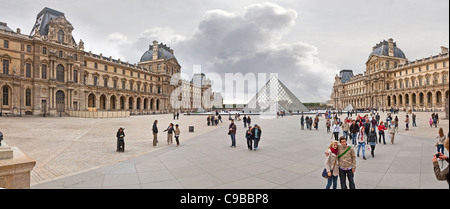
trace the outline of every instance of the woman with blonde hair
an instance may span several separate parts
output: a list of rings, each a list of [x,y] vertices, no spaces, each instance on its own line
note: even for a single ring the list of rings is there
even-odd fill
[[[327,174],[326,179],[327,177],[327,182],[326,189],[330,189],[330,188],[333,183],[333,189],[337,189],[337,183],[339,172],[338,165],[337,167],[338,149],[338,141],[334,140],[332,140],[329,146],[327,152],[330,154],[326,157],[325,164],[325,169]]]
[[[437,136],[436,137],[437,141],[436,145],[437,147],[437,152],[439,152],[443,154],[444,154],[444,145],[446,138],[444,134],[443,128],[440,128]]]

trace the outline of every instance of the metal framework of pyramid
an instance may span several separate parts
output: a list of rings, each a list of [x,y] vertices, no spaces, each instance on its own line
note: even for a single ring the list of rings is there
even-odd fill
[[[352,104],[349,104],[345,109],[344,107],[343,111],[353,111],[353,108]]]
[[[267,113],[271,114],[283,111],[287,113],[292,112],[307,112],[309,111],[297,97],[276,77],[272,77],[258,92],[249,102],[244,109],[245,112],[252,112]]]

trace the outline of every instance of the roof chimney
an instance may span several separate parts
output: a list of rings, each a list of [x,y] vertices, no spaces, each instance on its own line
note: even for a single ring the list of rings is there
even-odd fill
[[[388,40],[388,52],[389,56],[394,56],[394,43],[392,38],[391,38],[389,39]]]
[[[447,47],[441,46],[441,53],[443,54],[448,53],[448,48]]]
[[[158,43],[155,39],[153,42],[153,60],[157,60],[158,58]]]

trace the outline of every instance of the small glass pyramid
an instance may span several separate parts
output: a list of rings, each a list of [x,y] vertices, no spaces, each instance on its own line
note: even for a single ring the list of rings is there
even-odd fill
[[[274,75],[258,92],[249,102],[244,109],[245,112],[275,114],[278,112],[284,111],[286,113],[293,112],[291,113],[302,112],[307,112],[310,110],[305,107],[299,99],[276,77]]]

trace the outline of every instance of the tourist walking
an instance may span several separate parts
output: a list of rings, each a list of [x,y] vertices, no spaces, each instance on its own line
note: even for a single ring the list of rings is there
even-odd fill
[[[329,146],[327,152],[330,154],[326,157],[325,164],[325,168],[328,176],[327,178],[327,182],[326,189],[330,189],[330,188],[333,184],[333,189],[337,189],[337,182],[339,173],[339,169],[337,169],[338,148],[338,141],[334,140],[332,140]]]
[[[228,135],[230,135],[232,144],[231,145],[230,147],[236,147],[236,139],[235,137],[237,128],[235,124],[234,125],[234,120],[231,120],[231,125],[230,123],[229,128]]]
[[[319,122],[319,118],[317,115],[314,120],[314,125],[316,130],[318,130]]]
[[[396,131],[395,125],[394,123],[396,122],[392,121],[391,120],[391,125],[389,126],[389,130],[388,130],[391,142],[391,144],[394,144],[395,135]]]
[[[444,151],[444,145],[446,138],[444,134],[444,133],[442,126],[439,130],[438,135],[436,137],[437,141],[436,145],[437,149],[437,152],[440,153],[445,154]]]
[[[262,132],[261,128],[256,124],[255,124],[252,130],[252,133],[254,141],[254,151],[257,151],[258,150],[259,142],[261,138]]]
[[[370,144],[372,158],[374,158],[374,152],[377,141],[377,135],[375,129],[374,125],[373,127],[372,125],[370,132],[369,131],[368,142],[369,146]]]
[[[331,123],[330,119],[327,119],[326,122],[327,133],[331,132],[330,131]]]
[[[406,129],[404,130],[409,130],[409,117],[407,114],[406,117],[405,121]]]
[[[249,126],[247,131],[246,132],[245,137],[247,141],[248,148],[251,152],[253,149],[253,142],[254,138],[253,140],[252,128],[253,127]]]
[[[116,135],[117,139],[117,150],[115,151],[120,152],[124,152],[125,145],[124,140],[125,135],[124,130],[124,128],[120,127]]]
[[[250,116],[247,116],[247,123],[250,128],[251,125],[251,120]]]
[[[247,126],[247,117],[244,115],[243,119],[244,127],[245,129]]]
[[[170,123],[167,129],[163,131],[166,132],[167,130],[167,144],[169,145],[173,143],[173,135],[174,129],[173,125],[174,127],[173,123]]]
[[[395,124],[395,128],[396,132],[398,132],[398,128],[399,122],[398,116],[395,116],[394,120]]]
[[[156,147],[157,147],[158,140],[157,139],[158,130],[157,125],[158,121],[156,120],[155,120],[152,127],[153,137],[153,146]]]
[[[386,144],[385,139],[385,135],[384,131],[388,129],[384,126],[384,122],[382,121],[380,121],[380,125],[378,127],[379,135],[378,139],[379,137],[379,143],[381,143],[381,136],[383,139],[383,144]]]
[[[300,119],[301,129],[302,130],[304,130],[304,126],[305,120],[303,114]]]
[[[367,136],[364,125],[363,127],[362,125],[361,127],[357,137],[358,147],[357,153],[357,157],[359,157],[360,150],[362,147],[362,151],[363,159],[366,160],[365,155],[365,147],[367,139]]]
[[[433,155],[433,160],[432,158],[434,172],[437,180],[442,181],[447,181],[447,182],[450,186],[449,177],[449,164],[445,169],[441,170],[441,167],[440,169],[439,164],[438,159],[447,161],[448,164],[449,162],[449,158],[442,153],[438,153],[438,154]],[[445,148],[449,151],[449,139],[448,136],[444,144]]]
[[[355,189],[354,175],[356,168],[356,160],[354,148],[353,150],[351,146],[348,146],[347,142],[345,138],[346,137],[341,136],[339,140],[340,142],[340,146],[338,146],[338,155],[339,173],[339,177],[341,185],[341,189],[347,189],[346,180],[347,178],[349,182],[349,188],[351,189]]]
[[[338,141],[339,138],[340,126],[338,123],[338,121],[335,121],[335,122],[332,129],[333,130],[333,134],[336,141]]]
[[[349,132],[349,123],[348,118],[346,118],[343,123],[342,126],[343,136],[347,138],[345,139],[348,140]]]
[[[357,121],[353,120],[351,125],[350,126],[350,131],[352,140],[352,144],[355,145],[356,145],[357,133],[358,135],[359,129],[359,125],[355,122]]]
[[[416,117],[415,113],[412,113],[412,127],[417,127],[416,121]]]
[[[177,123],[175,126],[175,131],[174,129],[175,135],[175,139],[177,144],[177,148],[179,145],[179,136],[181,132],[179,128],[179,126]]]

